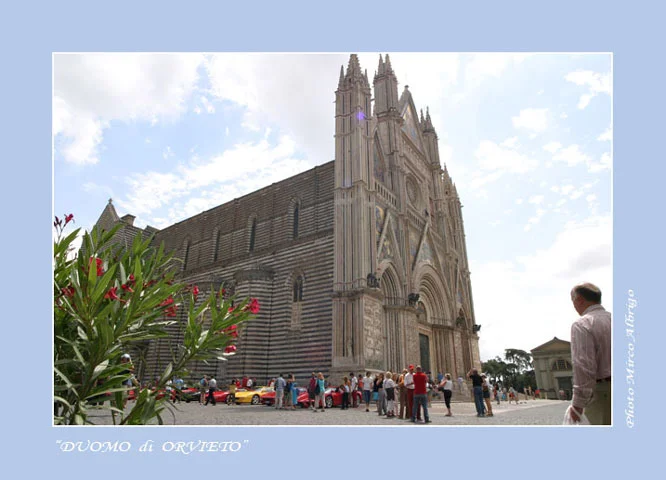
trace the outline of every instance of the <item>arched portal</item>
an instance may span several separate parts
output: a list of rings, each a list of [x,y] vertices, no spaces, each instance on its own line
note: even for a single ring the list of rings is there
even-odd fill
[[[384,295],[383,322],[382,321],[384,342],[383,369],[388,370],[395,371],[403,366],[405,357],[404,352],[403,337],[400,324],[400,318],[401,310],[404,300],[396,271],[392,265],[385,269],[382,275],[380,284]]]

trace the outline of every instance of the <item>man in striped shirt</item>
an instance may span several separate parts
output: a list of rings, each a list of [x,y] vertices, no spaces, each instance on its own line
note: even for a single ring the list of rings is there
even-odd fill
[[[601,290],[591,283],[584,283],[574,287],[571,292],[571,297],[574,308],[581,317],[572,324],[571,331],[571,343],[573,370],[573,393],[571,415],[572,419],[577,422],[584,413],[592,425],[610,425],[612,413],[611,408],[611,314],[605,310],[601,303]]]

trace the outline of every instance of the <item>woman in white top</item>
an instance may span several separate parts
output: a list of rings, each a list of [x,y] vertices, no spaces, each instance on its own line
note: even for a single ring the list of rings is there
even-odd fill
[[[451,408],[450,407],[452,394],[453,384],[450,373],[446,373],[439,385],[442,392],[443,390],[445,403],[448,413],[444,416],[452,416]]]
[[[385,378],[383,385],[386,397],[387,405],[387,410],[386,415],[389,419],[395,416],[394,412],[395,390],[395,383],[392,377],[392,372],[388,371]]]

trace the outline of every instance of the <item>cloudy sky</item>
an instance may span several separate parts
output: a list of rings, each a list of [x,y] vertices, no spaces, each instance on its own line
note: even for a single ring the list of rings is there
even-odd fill
[[[389,53],[401,90],[408,84],[418,110],[428,107],[439,137],[440,154],[458,188],[462,200],[477,324],[481,324],[480,343],[482,361],[502,354],[505,348],[531,349],[555,337],[570,340],[569,328],[576,315],[568,298],[572,284],[589,280],[602,288],[606,307],[612,306],[611,125],[611,54],[515,54]],[[53,121],[54,147],[54,214],[74,213],[78,227],[91,228],[111,197],[119,214],[136,214],[135,225],[161,228],[225,202],[334,159],[334,95],[341,66],[348,63],[349,54],[55,54],[54,59]],[[360,62],[372,80],[380,53],[360,53]]]

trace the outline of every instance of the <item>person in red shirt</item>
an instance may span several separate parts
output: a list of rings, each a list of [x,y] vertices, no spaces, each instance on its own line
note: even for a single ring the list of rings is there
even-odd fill
[[[416,367],[416,372],[413,376],[414,390],[414,402],[411,419],[411,422],[416,423],[417,411],[418,413],[420,407],[423,407],[424,417],[424,423],[431,423],[428,412],[427,401],[427,376],[423,373],[421,365]]]

